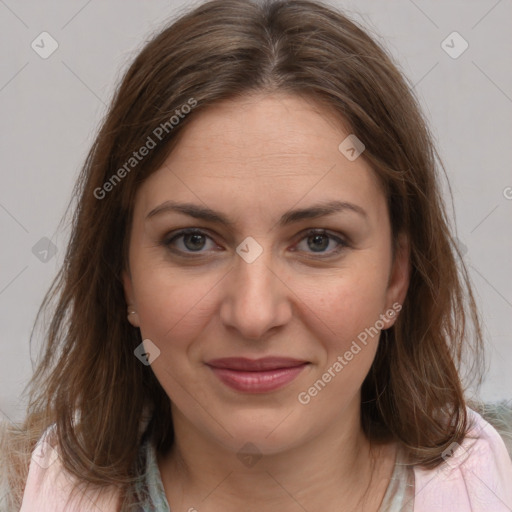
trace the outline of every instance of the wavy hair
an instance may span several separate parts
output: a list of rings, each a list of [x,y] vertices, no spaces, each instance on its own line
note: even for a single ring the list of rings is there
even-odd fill
[[[86,484],[129,486],[137,476],[136,464],[143,416],[150,410],[146,433],[162,452],[174,443],[170,401],[149,366],[140,365],[133,351],[142,342],[140,332],[128,323],[121,274],[126,265],[134,197],[140,184],[165,161],[189,121],[213,104],[249,94],[280,92],[299,96],[326,107],[366,145],[364,155],[383,186],[387,198],[394,248],[402,232],[409,238],[411,275],[407,296],[395,325],[383,333],[373,365],[363,384],[361,411],[363,430],[372,441],[397,440],[403,445],[414,463],[431,468],[442,462],[441,453],[453,442],[461,442],[468,430],[462,370],[478,376],[482,352],[481,329],[468,275],[454,238],[441,191],[441,178],[446,174],[412,87],[386,50],[357,23],[324,3],[310,0],[286,1],[212,0],[187,11],[147,42],[122,78],[75,187],[71,236],[62,267],[45,297],[38,314],[51,307],[51,316],[40,361],[29,385],[29,405],[13,460],[21,483],[26,476],[30,452],[45,429],[55,424],[63,466]],[[193,98],[198,104],[161,138],[156,147],[118,182],[112,178],[153,133]]]

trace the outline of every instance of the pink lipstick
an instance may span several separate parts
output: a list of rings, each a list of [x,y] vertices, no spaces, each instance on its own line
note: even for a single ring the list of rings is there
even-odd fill
[[[306,361],[279,357],[270,357],[254,360],[237,357],[235,358],[224,358],[211,360],[206,363],[212,370],[215,375],[225,384],[235,390],[250,393],[263,393],[276,390],[286,385],[298,376],[308,363]]]

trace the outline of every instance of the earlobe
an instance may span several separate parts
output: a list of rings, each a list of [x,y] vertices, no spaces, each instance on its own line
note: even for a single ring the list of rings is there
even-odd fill
[[[133,309],[133,305],[129,304],[131,305],[128,305],[127,314],[127,318],[130,324],[135,327],[140,327],[139,317],[138,316],[137,311]]]
[[[140,327],[140,324],[133,293],[133,288],[132,284],[131,277],[127,271],[123,269],[122,276],[123,286],[125,297],[127,304],[127,318],[130,324],[135,327]]]
[[[401,309],[406,297],[410,279],[410,244],[407,236],[403,233],[398,236],[398,242],[392,267],[388,284],[386,305],[389,310],[393,310],[396,314],[393,315],[387,327],[391,327],[395,322],[397,314]]]

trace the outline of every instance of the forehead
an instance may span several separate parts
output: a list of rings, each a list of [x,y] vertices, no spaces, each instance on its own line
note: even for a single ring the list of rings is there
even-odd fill
[[[302,97],[283,94],[268,95],[255,95],[222,102],[197,113],[180,135],[179,141],[163,165],[146,180],[138,192],[136,208],[146,213],[160,202],[173,199],[201,202],[216,209],[242,206],[265,211],[283,204],[289,207],[299,201],[306,203],[327,199],[334,199],[377,203],[383,199],[375,174],[366,161],[362,157],[349,161],[337,148],[350,133],[341,120],[319,105]]]
[[[231,172],[234,177],[256,165],[262,169],[260,173],[251,172],[249,177],[255,178],[264,175],[265,171],[273,175],[280,169],[271,169],[282,160],[284,164],[290,162],[301,165],[315,161],[325,161],[332,162],[333,155],[337,156],[337,150],[342,133],[341,122],[318,105],[301,97],[281,93],[269,95],[253,95],[223,102],[208,108],[193,118],[170,160],[175,163],[182,159],[202,161],[207,160],[212,164],[221,161],[226,172]]]

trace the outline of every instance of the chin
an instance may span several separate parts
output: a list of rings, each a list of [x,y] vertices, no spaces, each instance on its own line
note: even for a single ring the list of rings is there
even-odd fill
[[[248,450],[252,445],[258,453],[266,455],[276,454],[287,450],[301,443],[301,439],[306,438],[307,433],[305,428],[307,425],[303,422],[299,425],[290,410],[286,411],[281,410],[266,414],[260,411],[249,414],[231,414],[229,423],[224,422],[223,425],[229,433],[223,432],[222,439],[218,442],[237,454],[243,446],[249,445]]]

